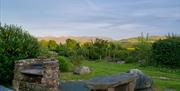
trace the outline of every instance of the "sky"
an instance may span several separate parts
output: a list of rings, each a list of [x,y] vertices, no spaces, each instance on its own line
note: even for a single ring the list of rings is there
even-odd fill
[[[180,0],[0,0],[0,22],[3,24],[14,24],[20,26],[31,34],[35,36],[100,36],[109,37],[115,39],[119,39],[138,36],[143,32],[144,34],[148,33],[151,35],[165,35],[168,33],[173,33],[180,34]]]

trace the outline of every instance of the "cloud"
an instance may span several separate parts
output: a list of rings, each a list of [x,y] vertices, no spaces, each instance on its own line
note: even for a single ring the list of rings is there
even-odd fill
[[[1,18],[2,23],[15,24],[22,26],[34,35],[40,35],[38,36],[47,35],[54,35],[59,36],[63,35],[80,36],[106,36],[116,38],[122,38],[130,36],[138,36],[142,32],[148,32],[154,34],[158,34],[162,35],[169,32],[179,32],[180,26],[179,28],[180,21],[179,23],[180,17],[180,11],[179,13],[180,4],[178,4],[179,0],[172,0],[174,1],[168,0],[51,0],[53,1],[45,0],[39,0],[34,4],[35,0],[31,0],[27,2],[22,0],[13,1],[11,0],[5,0],[3,3]]]
[[[178,10],[174,9],[165,9],[167,10],[162,9],[156,10],[158,9],[154,10],[156,9],[148,9],[144,10],[139,10],[132,13],[132,16],[139,17],[147,17],[145,18],[152,17],[166,20],[167,19],[171,19],[176,20],[180,19],[180,13],[179,15],[180,12]]]
[[[99,11],[102,9],[91,0],[85,0],[88,5],[94,10]]]
[[[116,39],[131,37],[139,36],[141,32],[146,33],[155,34],[159,34],[164,35],[168,33],[170,31],[167,29],[165,29],[153,26],[142,24],[134,23],[130,23],[120,24],[115,26],[111,26],[111,24],[109,23],[74,23],[66,23],[60,22],[62,23],[54,24],[48,24],[49,26],[39,26],[33,25],[35,26],[28,27],[28,30],[34,30],[30,32],[30,33],[37,36],[39,35],[44,36],[48,35],[61,36],[75,36],[73,35],[80,36],[103,36],[110,37]],[[44,32],[39,32],[42,31]],[[110,25],[111,27],[109,27]]]

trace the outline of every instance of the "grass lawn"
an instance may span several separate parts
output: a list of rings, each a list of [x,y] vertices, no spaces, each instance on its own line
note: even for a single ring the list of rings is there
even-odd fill
[[[92,71],[91,73],[87,75],[83,75],[79,76],[80,75],[75,75],[71,72],[67,72],[61,73],[60,79],[63,80],[85,80],[90,79],[97,76],[103,76],[116,74],[128,71],[129,69],[133,69],[136,68],[141,70],[146,74],[152,77],[154,81],[155,87],[157,90],[158,91],[166,88],[173,89],[177,89],[175,90],[180,91],[180,72],[171,72],[160,70],[159,68],[149,67],[141,67],[137,64],[117,64],[101,61],[84,61],[83,64],[85,66],[89,66]],[[166,77],[171,78],[168,80],[160,80],[159,77]]]

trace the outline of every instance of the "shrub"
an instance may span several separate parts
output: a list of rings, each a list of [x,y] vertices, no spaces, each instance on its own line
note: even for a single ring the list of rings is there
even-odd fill
[[[128,50],[124,49],[123,50],[119,50],[117,56],[118,57],[122,60],[125,60],[128,56],[128,52],[129,54]]]
[[[49,52],[48,48],[43,47],[41,46],[40,50],[40,54],[38,54],[42,57],[45,57],[50,58],[51,56],[49,53]]]
[[[151,52],[152,44],[151,43],[145,42],[143,43],[139,43],[136,45],[136,49],[135,52],[136,52],[135,56],[137,60],[137,61],[144,60],[143,63],[145,64],[150,60],[152,60],[150,58],[151,54],[152,50]]]
[[[58,53],[57,53],[54,51],[49,51],[49,49],[47,48],[41,47],[40,50],[41,48],[39,56],[47,58],[57,58],[58,57]]]
[[[140,63],[142,63],[146,64],[148,60],[149,61],[150,60],[151,52],[152,44],[153,43],[149,42],[149,37],[147,33],[147,36],[143,36],[143,34],[140,34],[142,35],[138,38],[138,42],[135,46],[135,56],[138,62],[139,61],[143,61]]]
[[[128,56],[126,59],[126,63],[132,63],[136,62],[136,59],[132,56]]]
[[[61,72],[65,72],[69,71],[70,67],[69,59],[65,57],[61,56],[59,58],[58,56],[59,65],[59,69]]]
[[[84,60],[84,57],[82,56],[76,56],[78,55],[69,57],[71,62],[74,67],[79,66],[81,65],[83,60]]]
[[[32,36],[28,33],[23,31],[24,30],[20,27],[19,27],[12,25],[3,25],[5,26],[0,26],[0,84],[10,84],[13,78],[13,72],[15,59],[16,60],[27,58],[30,58],[35,57],[39,55],[39,45],[37,39]]]
[[[166,38],[168,39],[160,40],[156,42],[152,45],[152,54],[153,62],[150,62],[155,64],[153,65],[160,66],[164,66],[174,68],[180,68],[180,36],[175,36],[177,37],[170,37]]]

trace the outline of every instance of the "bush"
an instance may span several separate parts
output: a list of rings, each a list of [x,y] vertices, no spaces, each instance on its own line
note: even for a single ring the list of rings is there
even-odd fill
[[[180,35],[179,37],[177,36],[175,37],[170,37],[166,39],[162,40],[160,40],[156,42],[152,45],[152,54],[153,62],[150,62],[157,66],[164,66],[174,68],[180,68]]]
[[[121,60],[125,60],[128,56],[128,52],[129,54],[128,50],[124,49],[119,51],[118,50],[117,58],[118,56]]]
[[[24,30],[20,27],[19,27],[12,25],[3,25],[5,26],[0,26],[0,84],[11,84],[11,82],[13,78],[13,72],[15,59],[16,60],[27,58],[37,57],[39,54],[40,49],[39,46],[37,39],[32,36],[28,33],[23,31]]]
[[[146,35],[148,36],[143,36],[143,34],[140,34],[142,35],[138,38],[138,42],[135,46],[135,56],[136,60],[140,62],[140,60],[142,64],[147,64],[147,63],[150,59],[151,53],[152,43],[148,41],[150,41],[148,34]]]
[[[128,56],[126,59],[126,63],[132,63],[136,62],[136,59],[132,56]]]
[[[39,56],[47,58],[57,58],[58,57],[58,53],[57,53],[54,51],[49,51],[49,49],[48,48],[44,48],[42,46],[40,52]]]
[[[140,61],[138,62],[143,61],[140,63],[147,64],[148,61],[152,59],[150,59],[151,54],[152,50],[151,52],[152,44],[151,43],[145,42],[143,43],[138,43],[136,46],[135,55],[135,59],[136,57],[137,61]]]
[[[61,72],[65,72],[69,71],[70,67],[69,59],[66,58],[62,56],[60,56],[59,58],[58,56],[59,65],[59,69]]]
[[[69,57],[71,62],[74,67],[79,66],[81,65],[83,60],[84,60],[84,57],[82,56],[73,56]]]

